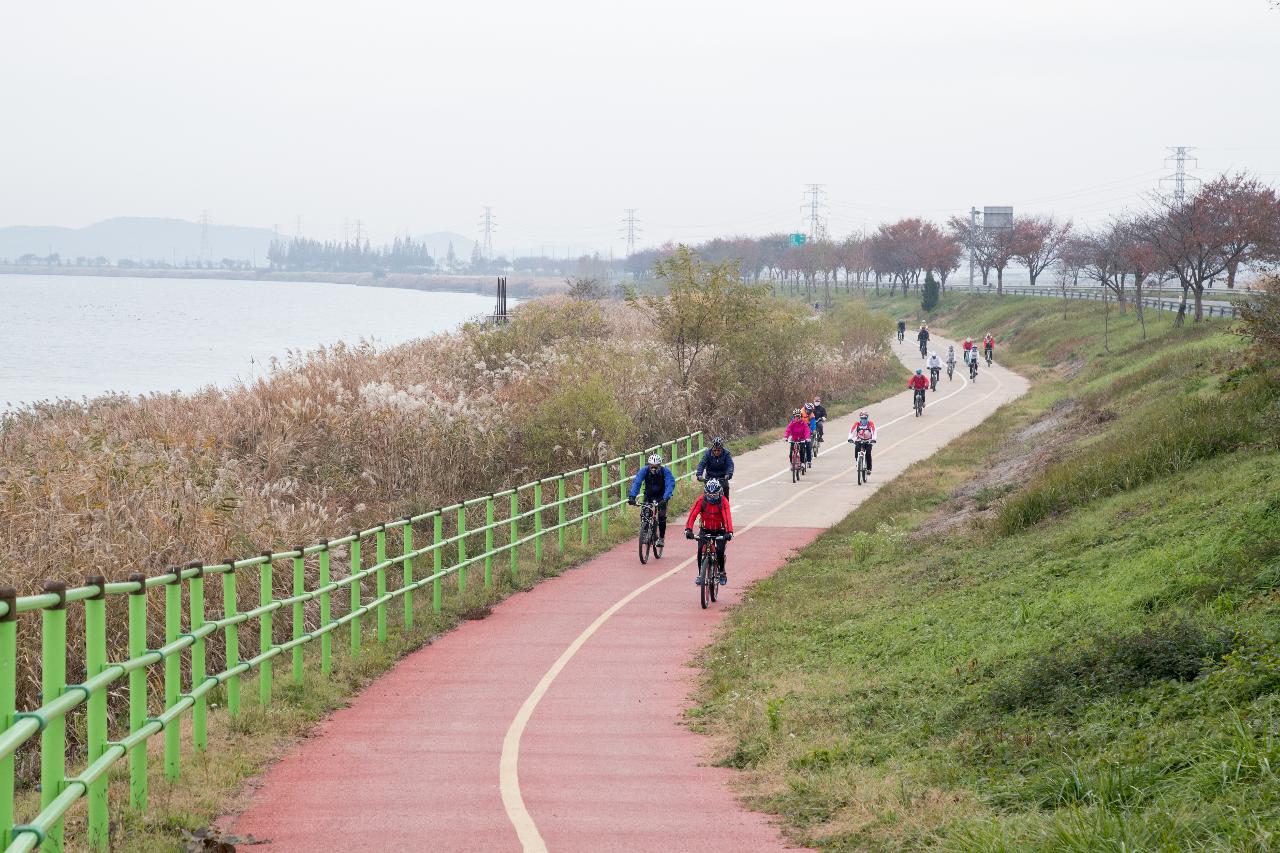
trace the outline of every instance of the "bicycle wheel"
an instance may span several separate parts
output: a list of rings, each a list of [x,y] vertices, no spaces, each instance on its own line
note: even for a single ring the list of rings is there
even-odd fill
[[[710,602],[709,592],[711,557],[704,552],[704,556],[701,562],[699,572],[699,576],[703,582],[699,585],[700,601],[702,609],[706,609]]]
[[[718,565],[708,580],[709,596],[711,601],[715,603],[718,599],[718,588],[719,584],[718,579]]]
[[[857,464],[857,484],[860,485],[864,484],[866,479],[865,472],[865,458],[861,451],[858,455]]]
[[[654,532],[654,543],[652,547],[652,553],[655,559],[659,560],[662,558],[664,547],[657,544],[658,540],[657,535],[657,530],[655,525]]]
[[[647,564],[651,548],[651,531],[649,522],[642,522],[640,530],[638,545],[640,564]]]

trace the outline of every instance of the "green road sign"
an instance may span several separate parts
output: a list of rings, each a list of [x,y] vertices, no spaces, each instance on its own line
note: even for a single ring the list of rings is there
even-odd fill
[[[790,245],[796,247],[805,245],[806,241],[806,235],[802,233],[793,233],[789,235],[790,241]]]

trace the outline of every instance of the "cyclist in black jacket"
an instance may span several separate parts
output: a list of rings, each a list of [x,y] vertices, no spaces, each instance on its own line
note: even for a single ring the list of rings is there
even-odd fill
[[[701,459],[697,467],[696,476],[698,480],[703,481],[714,479],[719,480],[722,486],[724,495],[727,499],[729,492],[729,483],[734,473],[734,463],[731,454],[724,446],[723,438],[717,436],[711,440],[711,444]]]

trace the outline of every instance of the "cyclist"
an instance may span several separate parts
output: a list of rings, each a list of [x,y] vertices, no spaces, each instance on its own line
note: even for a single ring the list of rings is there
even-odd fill
[[[915,392],[913,396],[913,406],[915,397],[923,400],[926,391],[929,387],[929,381],[923,374],[923,369],[917,368],[914,375],[910,379],[907,387]]]
[[[928,342],[930,338],[930,333],[926,324],[921,324],[917,337],[919,344],[922,358],[927,353]]]
[[[902,342],[905,337],[906,323],[905,319],[898,319],[897,324],[897,331],[898,341]]]
[[[803,446],[804,461],[811,469],[813,461],[813,456],[814,438],[816,434],[817,426],[817,420],[814,412],[812,403],[805,403],[803,407],[803,417],[807,424],[809,429],[809,435]]]
[[[788,448],[788,458],[790,462],[790,443],[799,443],[802,463],[804,459],[804,448],[810,437],[810,432],[808,422],[804,417],[801,409],[795,409],[792,414],[792,418],[786,429],[784,436],[789,443]]]
[[[821,401],[820,396],[815,396],[813,403],[813,410],[816,421],[816,431],[817,439],[820,443],[824,435],[824,428],[823,424],[827,418],[827,412]]]
[[[702,530],[707,533],[717,535],[723,534],[724,538],[715,542],[716,551],[719,565],[719,585],[727,585],[726,560],[727,541],[733,537],[733,528],[728,497],[723,491],[720,482],[714,477],[706,482],[703,495],[699,497],[692,507],[685,526],[685,535],[687,539],[694,539],[693,525],[700,515]],[[702,543],[699,539],[697,562],[700,566],[702,554]],[[700,578],[695,578],[695,584],[700,583]]]
[[[994,344],[994,336],[989,332],[984,335],[983,344],[984,357],[990,362],[993,358]]]
[[[658,538],[654,544],[659,548],[663,548],[667,521],[667,511],[668,503],[676,487],[676,480],[671,470],[663,464],[661,456],[654,454],[647,457],[647,465],[635,475],[628,494],[628,504],[635,506],[641,489],[643,486],[645,502],[657,501],[658,523]]]
[[[936,389],[942,367],[942,363],[936,352],[930,352],[927,364],[929,370],[931,382],[931,389]]]
[[[975,348],[968,361],[969,367],[969,377],[971,381],[976,381],[978,370],[978,363],[980,359]]]
[[[974,344],[971,337],[966,337],[962,345],[963,351],[963,355],[965,363],[968,364],[973,354]]]
[[[872,467],[872,446],[877,438],[876,425],[870,420],[868,411],[862,411],[852,426],[848,440],[855,445],[855,454],[859,451],[864,451],[868,476]]]
[[[700,481],[708,481],[714,478],[720,482],[723,493],[726,498],[729,493],[729,483],[734,473],[734,462],[731,454],[724,446],[724,439],[718,436],[713,438],[710,446],[701,459],[696,470],[696,478]]]
[[[955,353],[953,344],[949,344],[947,354],[946,363],[948,370],[948,376],[950,377],[954,370],[956,363]]]

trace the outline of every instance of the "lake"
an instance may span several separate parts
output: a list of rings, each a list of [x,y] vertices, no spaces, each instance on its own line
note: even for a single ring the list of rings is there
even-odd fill
[[[107,392],[193,391],[209,385],[225,386],[262,377],[271,359],[285,356],[291,350],[311,350],[341,341],[353,344],[366,339],[381,348],[454,328],[477,315],[492,313],[494,300],[489,296],[324,283],[39,275],[0,275],[0,409],[45,399],[91,397]]]

